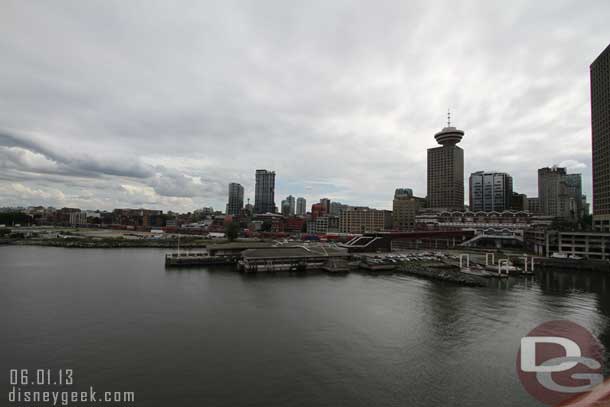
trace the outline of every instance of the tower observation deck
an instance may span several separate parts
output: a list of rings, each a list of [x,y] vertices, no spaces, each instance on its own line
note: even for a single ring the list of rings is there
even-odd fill
[[[460,142],[465,132],[454,127],[449,126],[444,128],[440,131],[434,135],[437,142],[442,145],[454,145]]]

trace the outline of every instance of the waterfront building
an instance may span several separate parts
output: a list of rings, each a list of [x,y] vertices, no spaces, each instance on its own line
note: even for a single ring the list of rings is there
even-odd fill
[[[512,178],[509,174],[500,172],[489,172],[479,171],[471,174],[469,180],[469,209],[472,211],[502,211],[511,209],[512,195]]]
[[[70,212],[69,215],[69,222],[71,226],[76,226],[83,225],[87,224],[87,213],[79,210],[78,211]]]
[[[424,206],[424,199],[422,198],[414,197],[411,189],[405,188],[399,188],[395,190],[393,202],[392,215],[392,228],[395,230],[402,231],[413,230],[415,227],[415,218],[420,209]]]
[[[141,209],[114,209],[112,214],[113,220],[113,224],[147,228],[154,226],[163,226],[164,221],[162,217],[163,212],[159,210]]]
[[[600,232],[566,231],[562,231],[550,230],[542,228],[532,228],[526,232],[526,239],[527,247],[539,256],[552,256],[555,252],[565,256],[580,258],[599,260],[610,260],[610,233]]]
[[[592,130],[592,169],[593,205],[593,225],[595,230],[606,232],[610,231],[610,44],[594,61],[590,67],[591,110]]]
[[[256,170],[255,178],[255,195],[254,212],[258,214],[267,213],[276,213],[275,198],[275,172],[262,169]]]
[[[515,211],[508,210],[500,212],[493,211],[489,212],[481,211],[477,212],[467,211],[425,211],[416,216],[416,230],[467,230],[474,231],[475,235],[470,245],[478,245],[478,243],[489,243],[490,239],[498,247],[505,243],[523,245],[526,231],[532,228],[546,229],[553,223],[553,217],[537,215],[524,211]]]
[[[582,210],[582,199],[581,174],[567,174],[566,169],[560,167],[554,166],[542,168],[538,170],[538,187],[540,207],[542,214],[556,217],[575,222],[581,220]]]
[[[302,197],[298,197],[296,203],[296,215],[299,216],[305,216],[306,214],[306,199]]]
[[[389,212],[389,218],[391,222],[391,212],[389,211],[379,210],[366,207],[351,207],[346,210],[342,211],[339,217],[339,233],[361,233],[379,231],[383,231],[386,226]]]
[[[460,210],[464,208],[464,151],[457,145],[461,140],[464,135],[463,131],[453,127],[449,124],[434,136],[436,140],[441,146],[433,148],[427,150],[427,196],[429,208],[443,208],[455,210]]]
[[[244,201],[244,188],[241,184],[237,183],[229,183],[228,190],[228,202],[226,208],[226,214],[231,215],[239,215],[243,207]]]

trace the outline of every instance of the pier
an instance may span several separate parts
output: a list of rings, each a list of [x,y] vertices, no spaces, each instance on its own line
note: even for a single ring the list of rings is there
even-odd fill
[[[206,252],[185,252],[181,253],[176,253],[166,254],[165,259],[165,267],[182,267],[195,266],[218,265],[235,264],[237,260],[233,257],[227,256],[211,256]]]
[[[263,272],[288,271],[304,271],[315,269],[344,270],[345,266],[338,267],[338,260],[342,259],[347,260],[350,256],[346,249],[328,248],[322,246],[311,248],[304,246],[293,246],[291,247],[277,247],[253,249],[245,250],[241,255],[241,260],[237,261],[238,270],[246,273]]]

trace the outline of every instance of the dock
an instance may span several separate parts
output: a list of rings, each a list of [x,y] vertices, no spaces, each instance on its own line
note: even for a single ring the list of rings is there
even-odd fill
[[[176,253],[166,254],[165,259],[165,267],[186,267],[191,266],[191,267],[211,265],[218,265],[235,264],[237,260],[233,257],[227,256],[211,256],[206,252],[187,252],[183,253]]]

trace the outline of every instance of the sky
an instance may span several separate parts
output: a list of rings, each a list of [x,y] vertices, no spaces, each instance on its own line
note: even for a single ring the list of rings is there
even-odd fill
[[[143,207],[184,212],[207,206],[225,210],[228,182],[240,182],[254,204],[254,176],[256,168],[276,171],[276,204],[289,195],[306,197],[309,206],[323,196],[343,203],[390,209],[395,188],[412,188],[417,196],[426,196],[426,149],[435,146],[434,134],[447,125],[447,109],[451,110],[452,124],[464,131],[466,201],[468,174],[479,170],[507,172],[513,176],[514,190],[532,196],[537,196],[537,168],[558,164],[582,175],[584,193],[591,197],[591,149],[589,64],[610,44],[610,1],[594,1],[383,1],[330,0],[298,2],[281,0],[223,1],[0,1],[0,206],[38,205],[92,209]]]

